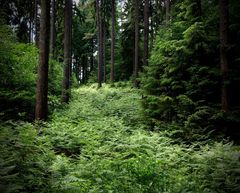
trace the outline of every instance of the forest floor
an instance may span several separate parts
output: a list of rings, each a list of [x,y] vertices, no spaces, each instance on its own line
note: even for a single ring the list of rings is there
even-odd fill
[[[32,128],[36,128],[35,124],[20,125],[21,141],[17,144],[22,144],[24,156],[21,171],[26,179],[18,183],[26,183],[25,188],[31,184],[35,187],[42,187],[46,189],[31,191],[36,192],[97,193],[123,192],[132,193],[169,193],[192,192],[196,193],[213,192],[239,192],[240,188],[238,183],[239,177],[239,148],[225,142],[216,142],[202,143],[198,142],[187,145],[170,137],[175,129],[150,131],[147,126],[142,110],[140,91],[127,87],[116,88],[105,85],[98,90],[96,85],[82,87],[72,91],[72,99],[69,105],[53,113],[49,122],[44,125],[34,135]],[[15,152],[16,147],[19,154],[19,145],[11,148],[4,143],[1,151]],[[10,153],[15,157],[17,155]]]

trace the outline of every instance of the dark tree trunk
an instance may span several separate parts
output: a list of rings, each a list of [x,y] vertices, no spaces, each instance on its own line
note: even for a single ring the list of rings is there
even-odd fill
[[[228,45],[228,0],[219,0],[220,18],[220,63],[222,76],[222,80],[221,97],[222,108],[224,111],[228,111],[229,110],[228,91],[227,85],[228,77],[229,63],[227,55]]]
[[[80,61],[76,60],[75,65],[75,70],[76,78],[79,85],[80,79],[80,67],[79,62]]]
[[[135,15],[134,13],[135,19],[134,18],[135,22],[135,43],[134,50],[135,48],[134,55],[134,86],[137,87],[138,87],[138,80],[137,82],[139,67],[139,5],[138,0],[133,0],[135,1],[134,4],[134,9]]]
[[[92,45],[91,49],[92,49],[91,55],[90,58],[91,56],[90,68],[90,72],[92,72],[94,67],[94,39],[92,39]]]
[[[111,3],[111,7],[112,23],[111,38],[111,69],[110,80],[113,84],[114,80],[114,69],[115,63],[114,65],[115,60],[114,62],[115,56],[115,19],[116,21],[115,14],[115,0],[112,0]]]
[[[32,41],[32,20],[30,18],[29,25],[29,43],[33,42]]]
[[[86,65],[85,56],[82,56],[82,82],[84,85],[86,78]]]
[[[39,57],[38,76],[37,84],[36,97],[35,118],[37,120],[45,120],[47,119],[48,109],[47,101],[48,93],[48,70],[49,50],[49,42],[50,22],[50,1],[48,0],[41,0],[41,9],[40,30],[40,53]]]
[[[166,0],[165,4],[166,8],[166,23],[168,24],[170,20],[170,0]]]
[[[146,66],[148,65],[148,61],[149,45],[149,0],[145,0],[144,9],[144,52],[143,61],[143,65]]]
[[[150,10],[149,15],[151,19],[150,22],[150,50],[151,50],[153,46],[154,36],[154,29],[153,25],[154,27],[153,20],[153,7],[152,2],[153,1],[149,0],[150,2],[149,1],[150,6]]]
[[[39,5],[38,0],[35,0],[34,3],[34,18],[35,32],[35,43],[38,48],[39,46],[39,27],[38,12],[38,3]]]
[[[101,13],[100,4],[99,0],[96,0],[96,7],[97,21],[98,37],[98,87],[101,87],[102,85],[102,55],[103,57],[102,48],[102,20]]]
[[[62,96],[62,100],[64,103],[68,103],[69,102],[70,92],[70,75],[72,58],[71,49],[71,45],[72,33],[71,35],[72,29],[71,31],[72,25],[72,0],[65,0],[64,17],[64,74],[63,83]]]
[[[54,60],[55,56],[55,51],[56,35],[56,4],[55,0],[52,0],[51,3],[51,22],[50,37],[50,50],[51,56]]]
[[[103,46],[102,44],[103,54],[103,81],[106,82],[106,72],[107,74],[106,69],[106,29],[105,16],[102,18],[104,18],[103,23],[103,29],[102,36],[103,36],[102,38],[102,42]]]

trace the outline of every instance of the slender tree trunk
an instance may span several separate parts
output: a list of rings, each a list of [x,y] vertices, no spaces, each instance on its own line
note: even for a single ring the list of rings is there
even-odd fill
[[[135,47],[134,56],[134,86],[137,87],[138,87],[138,80],[137,82],[139,67],[139,5],[138,0],[135,0],[134,10],[135,14],[135,45],[134,49]]]
[[[32,20],[30,18],[29,25],[29,43],[33,42],[32,41]]]
[[[90,72],[92,72],[94,67],[94,39],[92,39],[92,45],[91,49],[92,49],[91,53],[91,57],[90,68]]]
[[[35,31],[35,43],[38,48],[39,46],[39,30],[38,15],[38,0],[35,0],[34,3],[34,17]]]
[[[166,23],[168,24],[170,20],[170,0],[166,0],[165,2],[166,10]]]
[[[65,0],[64,17],[64,74],[63,83],[62,96],[62,100],[64,103],[68,103],[69,102],[70,92],[70,75],[72,58],[71,49],[71,42],[72,36],[71,32],[72,24],[72,0]]]
[[[86,62],[85,64],[86,60],[85,62],[85,56],[82,56],[82,82],[84,85],[86,78],[86,72],[85,74],[86,70],[86,68],[85,70],[86,66]]]
[[[144,9],[144,52],[143,61],[143,65],[146,66],[148,65],[148,61],[149,45],[149,0],[145,0]]]
[[[102,37],[103,35],[102,40],[102,42],[103,46],[102,44],[103,54],[103,81],[106,82],[106,72],[107,74],[106,69],[106,27],[105,18],[105,14],[103,13],[104,14],[103,19],[104,17],[103,24],[103,28]]]
[[[35,120],[45,120],[47,119],[48,109],[47,101],[48,89],[48,70],[49,50],[49,42],[50,22],[50,1],[48,0],[41,0],[41,9],[40,30],[40,53],[39,57],[38,76],[37,84],[36,95]]]
[[[151,34],[150,39],[150,51],[153,47],[154,35],[154,29],[153,25],[154,27],[153,20],[153,7],[152,2],[153,1],[149,0],[150,2],[149,1],[150,5],[150,18],[151,18],[150,22],[151,20],[150,25],[150,36]]]
[[[101,87],[102,85],[102,22],[101,13],[100,4],[99,0],[96,0],[96,6],[97,20],[98,36],[98,87]]]
[[[76,78],[79,85],[80,79],[80,66],[78,60],[76,60],[74,67],[75,65],[75,70]]]
[[[51,3],[51,22],[50,37],[50,50],[51,56],[54,60],[55,56],[55,51],[56,35],[56,4],[55,0],[52,0]]]
[[[228,100],[229,100],[227,84],[228,78],[229,63],[227,55],[228,43],[228,0],[219,0],[220,18],[220,61],[222,77],[222,81],[221,96],[222,109],[225,111],[228,111],[229,109],[229,105]]]
[[[114,73],[114,69],[115,63],[114,65],[115,59],[115,19],[116,21],[115,14],[115,0],[112,0],[111,3],[111,7],[112,23],[111,38],[111,69],[110,80],[113,84],[114,80],[115,77],[114,76],[115,71]]]
[[[101,77],[101,84],[103,81],[103,74],[104,68],[103,70],[104,66],[104,46],[103,33],[104,29],[103,28],[103,11],[102,13],[103,0],[99,1],[101,2],[100,5],[100,56],[101,58],[100,63],[100,67],[101,71],[100,69]]]

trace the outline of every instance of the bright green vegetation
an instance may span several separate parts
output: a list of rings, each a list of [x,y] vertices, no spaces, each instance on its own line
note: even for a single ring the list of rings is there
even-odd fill
[[[187,145],[182,141],[171,138],[175,134],[174,126],[168,128],[168,132],[160,128],[156,131],[149,131],[142,112],[141,99],[142,97],[138,90],[132,89],[124,83],[118,83],[117,87],[105,85],[99,90],[96,85],[86,86],[72,91],[72,100],[68,106],[54,112],[49,122],[34,124],[9,121],[1,124],[0,149],[0,175],[0,192],[52,192],[83,193],[87,192],[98,193],[122,192],[135,193],[178,193],[182,192],[207,193],[235,193],[240,192],[240,161],[240,148],[225,141],[216,141],[210,140],[206,143],[196,142]]]

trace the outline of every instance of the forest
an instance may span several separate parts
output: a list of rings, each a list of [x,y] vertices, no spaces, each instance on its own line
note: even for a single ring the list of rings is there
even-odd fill
[[[240,193],[240,188],[240,4],[239,0],[0,0],[0,193]]]

